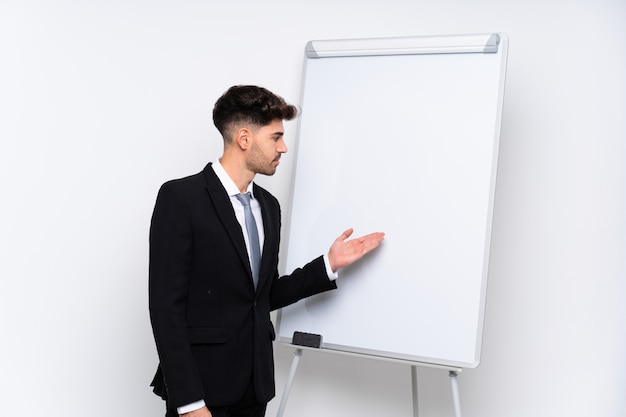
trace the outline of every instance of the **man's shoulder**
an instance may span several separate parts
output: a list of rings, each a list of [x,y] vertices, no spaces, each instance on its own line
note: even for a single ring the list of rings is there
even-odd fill
[[[206,169],[195,174],[169,180],[163,183],[160,187],[157,194],[157,200],[180,201],[185,201],[190,199],[194,200],[196,196],[203,195],[202,190],[206,189],[207,185],[207,181],[205,176],[206,170],[211,168],[208,164]]]
[[[163,183],[162,187],[182,187],[186,186],[191,185],[199,181],[202,177],[202,172],[186,176],[184,177],[171,179]]]
[[[191,187],[199,185],[206,185],[206,180],[205,180],[207,172],[213,172],[210,162],[203,170],[197,173],[178,178],[171,179],[162,184],[161,188],[180,188]]]

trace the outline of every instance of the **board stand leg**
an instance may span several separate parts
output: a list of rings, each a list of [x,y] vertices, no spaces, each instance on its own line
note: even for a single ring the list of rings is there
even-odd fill
[[[417,370],[417,366],[413,365],[411,367],[412,393],[413,416],[414,417],[419,417],[418,391]]]
[[[455,417],[462,417],[461,414],[460,399],[457,376],[458,378],[458,371],[449,371],[449,375],[451,383],[455,414]],[[411,367],[412,395],[413,413],[413,417],[419,417],[418,389],[417,374],[417,366],[413,365]]]
[[[282,417],[284,412],[291,387],[297,368],[299,360],[302,355],[302,349],[296,349],[294,353],[294,357],[293,359],[288,377],[278,410],[277,417]]]
[[[455,413],[455,417],[461,417],[461,411],[460,398],[457,377],[459,372],[454,371],[450,371],[449,374],[451,383],[452,391]]]
[[[278,408],[277,417],[283,417],[284,412],[290,391],[300,359],[303,353],[303,349],[296,349],[294,352],[294,356],[281,400]],[[461,417],[461,411],[459,390],[457,377],[459,372],[450,370],[449,374],[451,385],[455,413],[455,417]],[[413,413],[413,417],[419,417],[418,388],[417,365],[411,365],[412,399]]]

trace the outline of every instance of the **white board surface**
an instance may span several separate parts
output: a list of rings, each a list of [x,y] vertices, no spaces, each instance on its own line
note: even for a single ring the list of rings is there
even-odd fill
[[[384,231],[387,237],[380,248],[356,264],[340,271],[339,289],[303,300],[278,312],[278,340],[290,344],[294,331],[322,334],[325,349],[455,367],[475,367],[479,365],[486,292],[498,146],[508,39],[499,33],[479,39],[498,40],[496,51],[455,53],[450,49],[384,54],[415,39],[421,45],[440,45],[441,37],[376,40],[377,52],[359,55],[360,41],[351,41],[358,53],[343,50],[341,56],[319,57],[310,52],[306,59],[293,186],[287,233],[286,271],[290,271],[326,251],[334,239],[344,230],[353,226],[356,236],[374,231]],[[462,36],[442,39],[449,44],[466,39]],[[309,42],[308,49],[313,50],[317,44]]]

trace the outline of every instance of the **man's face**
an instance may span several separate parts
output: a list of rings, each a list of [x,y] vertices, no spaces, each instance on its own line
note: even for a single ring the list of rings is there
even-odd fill
[[[268,175],[273,175],[276,171],[281,155],[287,152],[287,148],[284,141],[284,130],[282,120],[275,120],[269,124],[261,127],[255,131],[252,131],[251,142],[247,159],[247,166],[252,172]]]

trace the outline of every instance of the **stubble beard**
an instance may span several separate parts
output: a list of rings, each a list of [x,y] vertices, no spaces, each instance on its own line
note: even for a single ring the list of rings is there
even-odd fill
[[[269,163],[265,162],[266,159],[261,151],[254,145],[253,146],[247,164],[249,170],[250,170],[256,174],[260,174],[270,176],[274,175],[276,171],[277,167],[273,162],[280,158],[280,155],[274,159],[272,159]]]

